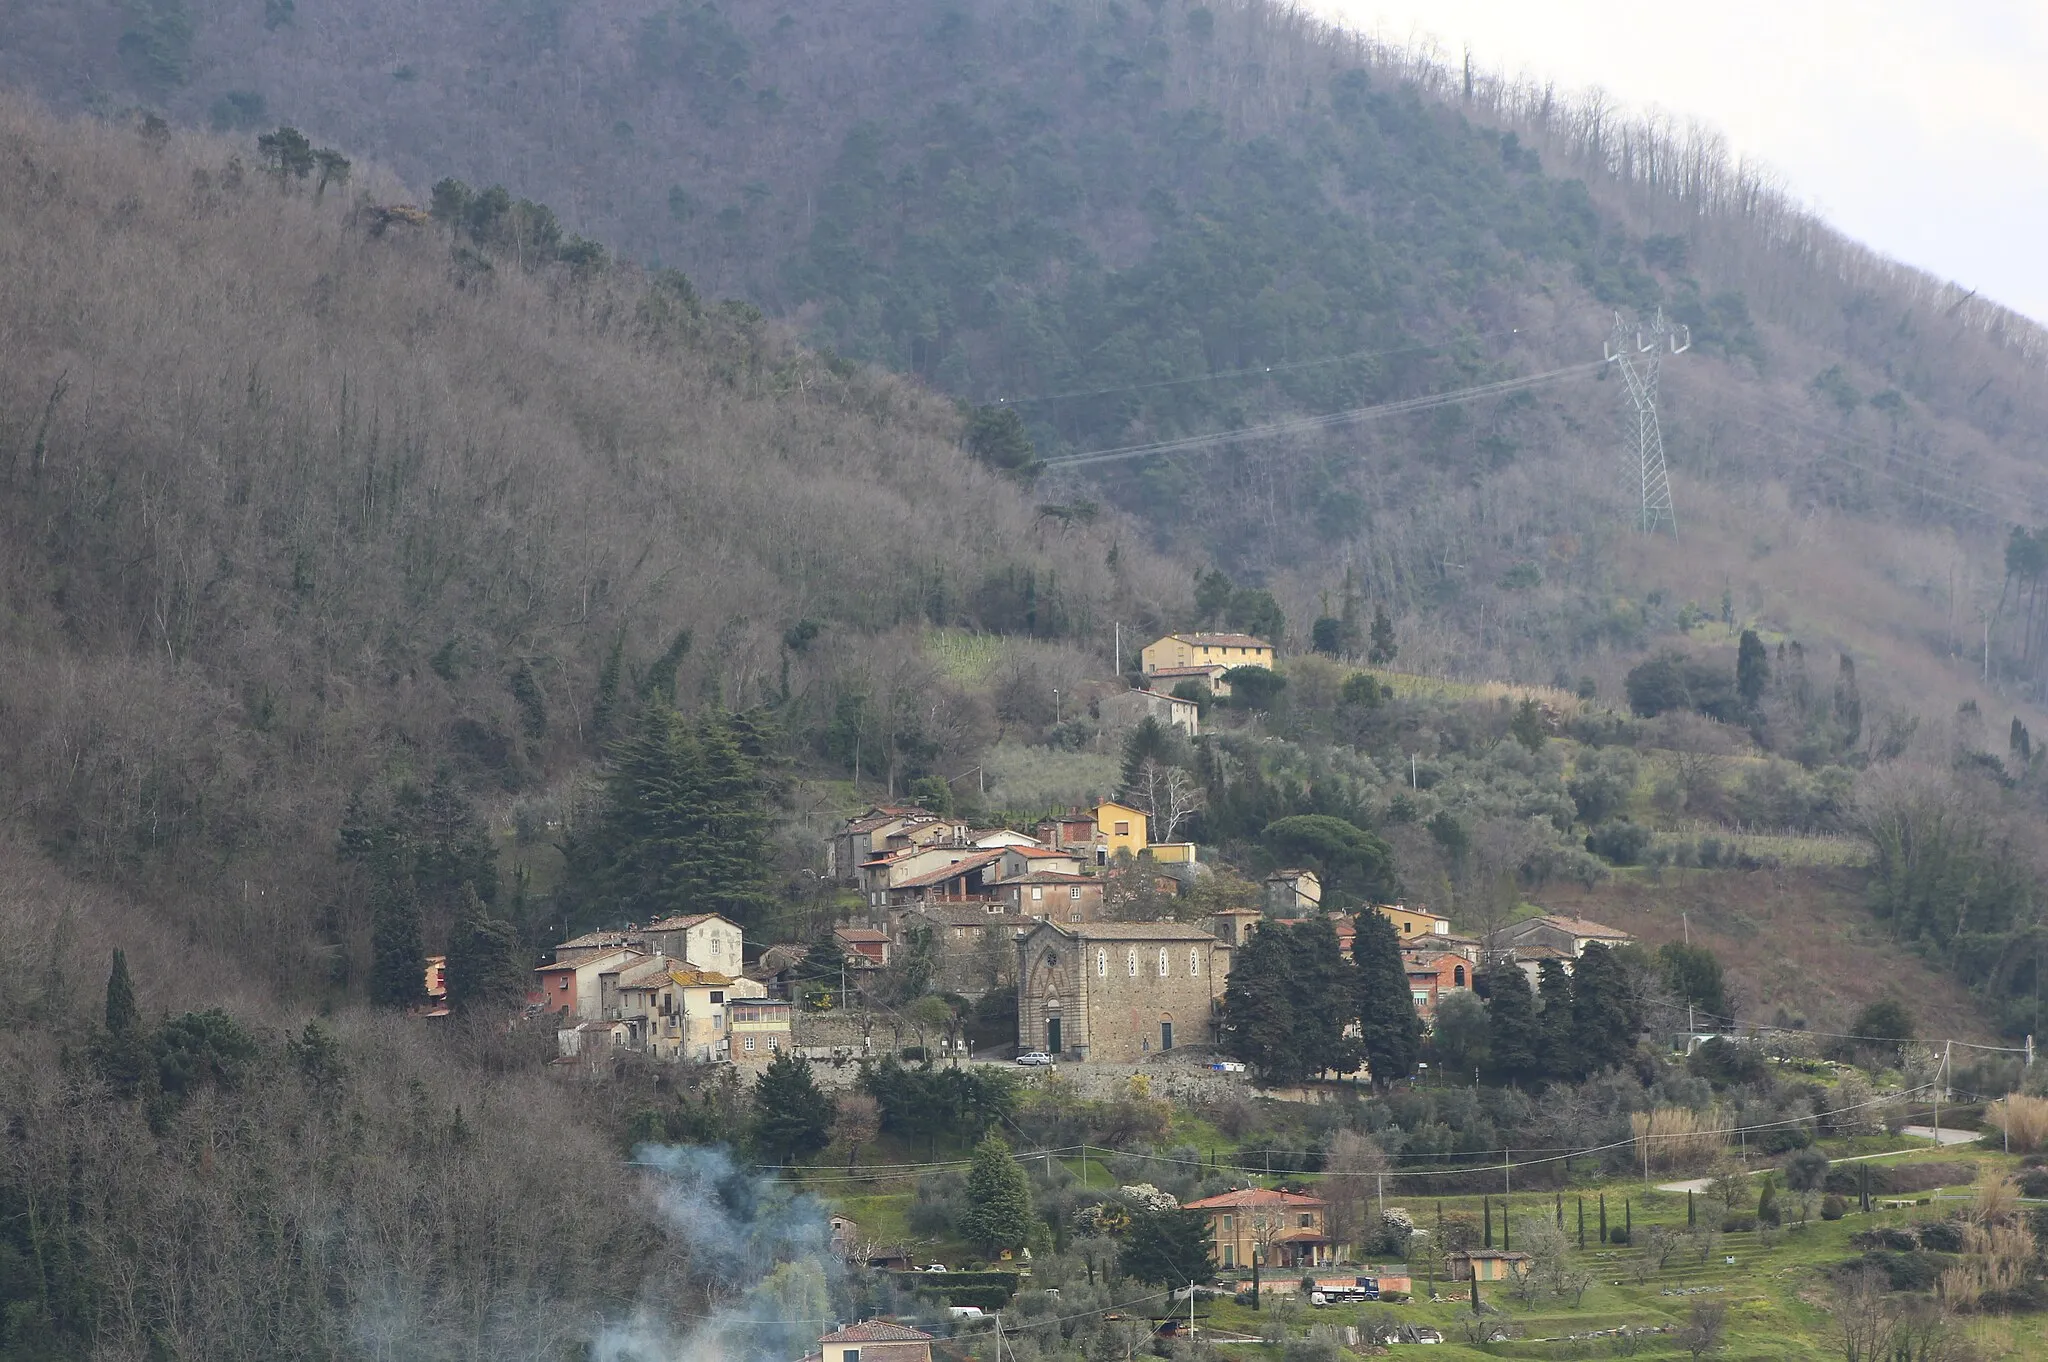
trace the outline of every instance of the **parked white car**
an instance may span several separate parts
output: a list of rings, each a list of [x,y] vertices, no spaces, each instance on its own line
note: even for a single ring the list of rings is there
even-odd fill
[[[918,1270],[927,1273],[947,1273],[949,1270],[946,1265],[934,1263],[926,1265]]]
[[[1043,1051],[1032,1050],[1019,1054],[1016,1059],[1017,1064],[1030,1066],[1049,1066],[1054,1063],[1053,1056]]]

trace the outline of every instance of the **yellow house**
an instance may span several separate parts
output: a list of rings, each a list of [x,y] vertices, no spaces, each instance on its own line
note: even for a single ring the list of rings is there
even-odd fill
[[[1120,851],[1135,857],[1149,846],[1148,817],[1143,810],[1112,801],[1102,801],[1094,811],[1099,846],[1107,859],[1114,860]]]
[[[1374,910],[1394,923],[1398,933],[1404,942],[1412,938],[1430,935],[1444,935],[1450,933],[1450,923],[1448,919],[1426,911],[1410,910],[1401,905],[1376,905]]]
[[[1186,864],[1191,865],[1197,863],[1197,846],[1193,843],[1153,843],[1146,847],[1146,852],[1156,864]]]
[[[733,998],[726,1006],[729,1058],[736,1063],[765,1063],[779,1053],[789,1050],[792,1042],[792,1005],[788,999],[753,998]]]
[[[1274,645],[1248,635],[1229,633],[1177,633],[1163,637],[1141,650],[1141,668],[1148,676],[1162,669],[1220,665],[1226,668],[1249,665],[1273,668],[1276,658]]]

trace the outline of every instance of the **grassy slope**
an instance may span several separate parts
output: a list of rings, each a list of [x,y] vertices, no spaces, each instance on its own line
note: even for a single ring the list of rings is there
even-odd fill
[[[1862,1005],[1886,996],[1905,1000],[1925,1034],[1987,1040],[1980,1011],[1957,980],[1887,942],[1862,903],[1862,873],[1856,870],[1805,868],[1748,872],[1665,869],[1655,881],[1642,871],[1625,872],[1593,890],[1565,884],[1549,885],[1536,897],[1547,910],[1581,916],[1632,932],[1652,946],[1683,938],[1689,918],[1690,940],[1714,950],[1740,992],[1744,1017],[1771,1023],[1780,1010],[1820,1030],[1840,1030]]]
[[[1596,1282],[1576,1308],[1552,1300],[1527,1311],[1499,1288],[1483,1287],[1483,1296],[1519,1334],[1517,1341],[1480,1350],[1463,1343],[1461,1327],[1469,1315],[1464,1288],[1438,1283],[1443,1302],[1387,1307],[1400,1320],[1443,1329],[1448,1343],[1431,1357],[1512,1357],[1544,1359],[1607,1354],[1609,1340],[1571,1341],[1570,1337],[1627,1325],[1637,1328],[1680,1325],[1695,1300],[1724,1302],[1729,1308],[1728,1360],[1758,1362],[1834,1356],[1826,1340],[1825,1283],[1818,1270],[1858,1255],[1849,1238],[1863,1229],[1937,1217],[1971,1195],[1968,1184],[1937,1190],[1933,1205],[1850,1215],[1840,1222],[1815,1221],[1766,1247],[1755,1232],[1725,1233],[1716,1254],[1704,1264],[1688,1248],[1643,1283],[1636,1282],[1627,1246],[1590,1247],[1596,1196],[1605,1191],[1612,1224],[1620,1224],[1626,1198],[1638,1233],[1651,1224],[1685,1229],[1686,1199],[1625,1178],[1580,1182],[1563,1196],[1567,1231],[1576,1229],[1576,1198],[1588,1198],[1588,1251]],[[912,1192],[905,1182],[880,1184],[850,1196],[820,1187],[838,1208],[868,1226],[899,1232]],[[2038,1320],[1983,1319],[1967,1326],[1989,1358],[2037,1357],[2043,1330]],[[1978,1182],[2001,1175],[2019,1162],[1992,1149],[1950,1148],[1941,1151],[1915,1146],[1882,1161],[1974,1163]],[[1251,1335],[1271,1317],[1224,1300],[1204,1306],[1201,1318],[1211,1329]],[[1335,1307],[1324,1310],[1295,1310],[1278,1306],[1296,1336],[1310,1325],[1358,1323],[1378,1307]],[[1553,1192],[1507,1199],[1512,1217],[1553,1214]],[[1222,1357],[1239,1360],[1279,1358],[1280,1349],[1261,1345],[1221,1344]],[[1666,1358],[1686,1355],[1667,1334],[1645,1339],[1635,1357]],[[1389,1195],[1425,1225],[1434,1221],[1439,1200]],[[1479,1198],[1441,1198],[1443,1211],[1481,1212]],[[928,1240],[917,1252],[942,1257],[960,1245]],[[1862,1147],[1831,1141],[1827,1150],[1838,1158]],[[1503,1201],[1493,1200],[1496,1227],[1501,1223]],[[1090,1173],[1099,1187],[1104,1170],[1098,1165]]]

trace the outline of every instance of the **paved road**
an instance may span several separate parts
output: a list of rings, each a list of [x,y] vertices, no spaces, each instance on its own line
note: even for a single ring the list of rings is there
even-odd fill
[[[1944,1128],[1939,1131],[1938,1143],[1942,1148],[1976,1142],[1982,1137],[1980,1132]],[[1704,1192],[1711,1185],[1712,1179],[1700,1178],[1656,1185],[1658,1190],[1674,1192]],[[1937,1132],[1930,1126],[1905,1126],[1899,1133],[1909,1137],[1926,1140],[1935,1140]],[[1859,1161],[1885,1157],[1909,1151],[1901,1150],[1835,1159],[1835,1163]],[[1748,1169],[1750,1175],[1771,1170],[1767,1168]]]

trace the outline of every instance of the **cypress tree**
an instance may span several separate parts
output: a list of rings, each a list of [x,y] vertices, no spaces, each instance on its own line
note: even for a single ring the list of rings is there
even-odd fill
[[[1024,1246],[1032,1226],[1031,1196],[1025,1174],[1012,1155],[1011,1147],[999,1135],[989,1134],[977,1146],[967,1180],[968,1211],[960,1218],[960,1229],[963,1236],[990,1255]]]
[[[1589,945],[1577,963],[1571,981],[1574,1046],[1580,1066],[1580,1076],[1596,1074],[1625,1063],[1635,1047],[1643,1022],[1620,964],[1606,946]]]
[[[112,962],[105,995],[104,1016],[106,1029],[110,1035],[121,1036],[132,1034],[140,1025],[140,1016],[123,950],[117,947],[112,953]]]
[[[1370,646],[1367,659],[1371,664],[1384,666],[1391,663],[1398,653],[1393,626],[1383,607],[1376,606],[1370,630]]]
[[[1696,1227],[1696,1209],[1693,1190],[1688,1189],[1686,1193],[1687,1219],[1688,1228]]]
[[[1309,1000],[1343,1000],[1357,996],[1357,968],[1343,956],[1331,919],[1321,916],[1288,929],[1289,959],[1293,990],[1297,997]],[[1327,1072],[1350,1073],[1359,1066],[1362,1043],[1346,1034],[1347,1011],[1340,1001],[1332,1004],[1300,1006],[1295,1009],[1295,1047],[1307,1074]]]
[[[1493,1248],[1493,1224],[1490,1197],[1483,1198],[1484,1224],[1484,1231],[1483,1246],[1488,1249]]]
[[[1579,1250],[1583,1251],[1586,1246],[1586,1222],[1583,1196],[1578,1196],[1577,1201],[1577,1237]]]
[[[1420,1055],[1422,1034],[1401,955],[1398,935],[1391,919],[1367,906],[1357,914],[1353,948],[1356,1012],[1360,1023],[1362,1048],[1375,1086],[1383,1092],[1394,1080],[1411,1076]]]
[[[1768,653],[1754,629],[1744,629],[1739,640],[1736,676],[1737,691],[1745,707],[1753,712],[1758,708],[1769,680],[1769,666]]]
[[[1604,1244],[1608,1241],[1608,1225],[1605,1204],[1604,1191],[1598,1195],[1598,1221],[1599,1241]]]
[[[1539,1047],[1541,1039],[1540,1028],[1526,974],[1510,960],[1487,971],[1489,994],[1487,1001],[1490,1078],[1499,1085],[1539,1080],[1543,1071]]]
[[[1547,1078],[1570,1081],[1583,1077],[1583,1065],[1575,1031],[1573,1004],[1573,981],[1560,960],[1546,959],[1540,962],[1537,996],[1541,1006],[1536,1025],[1541,1038],[1540,1058],[1543,1075]]]

